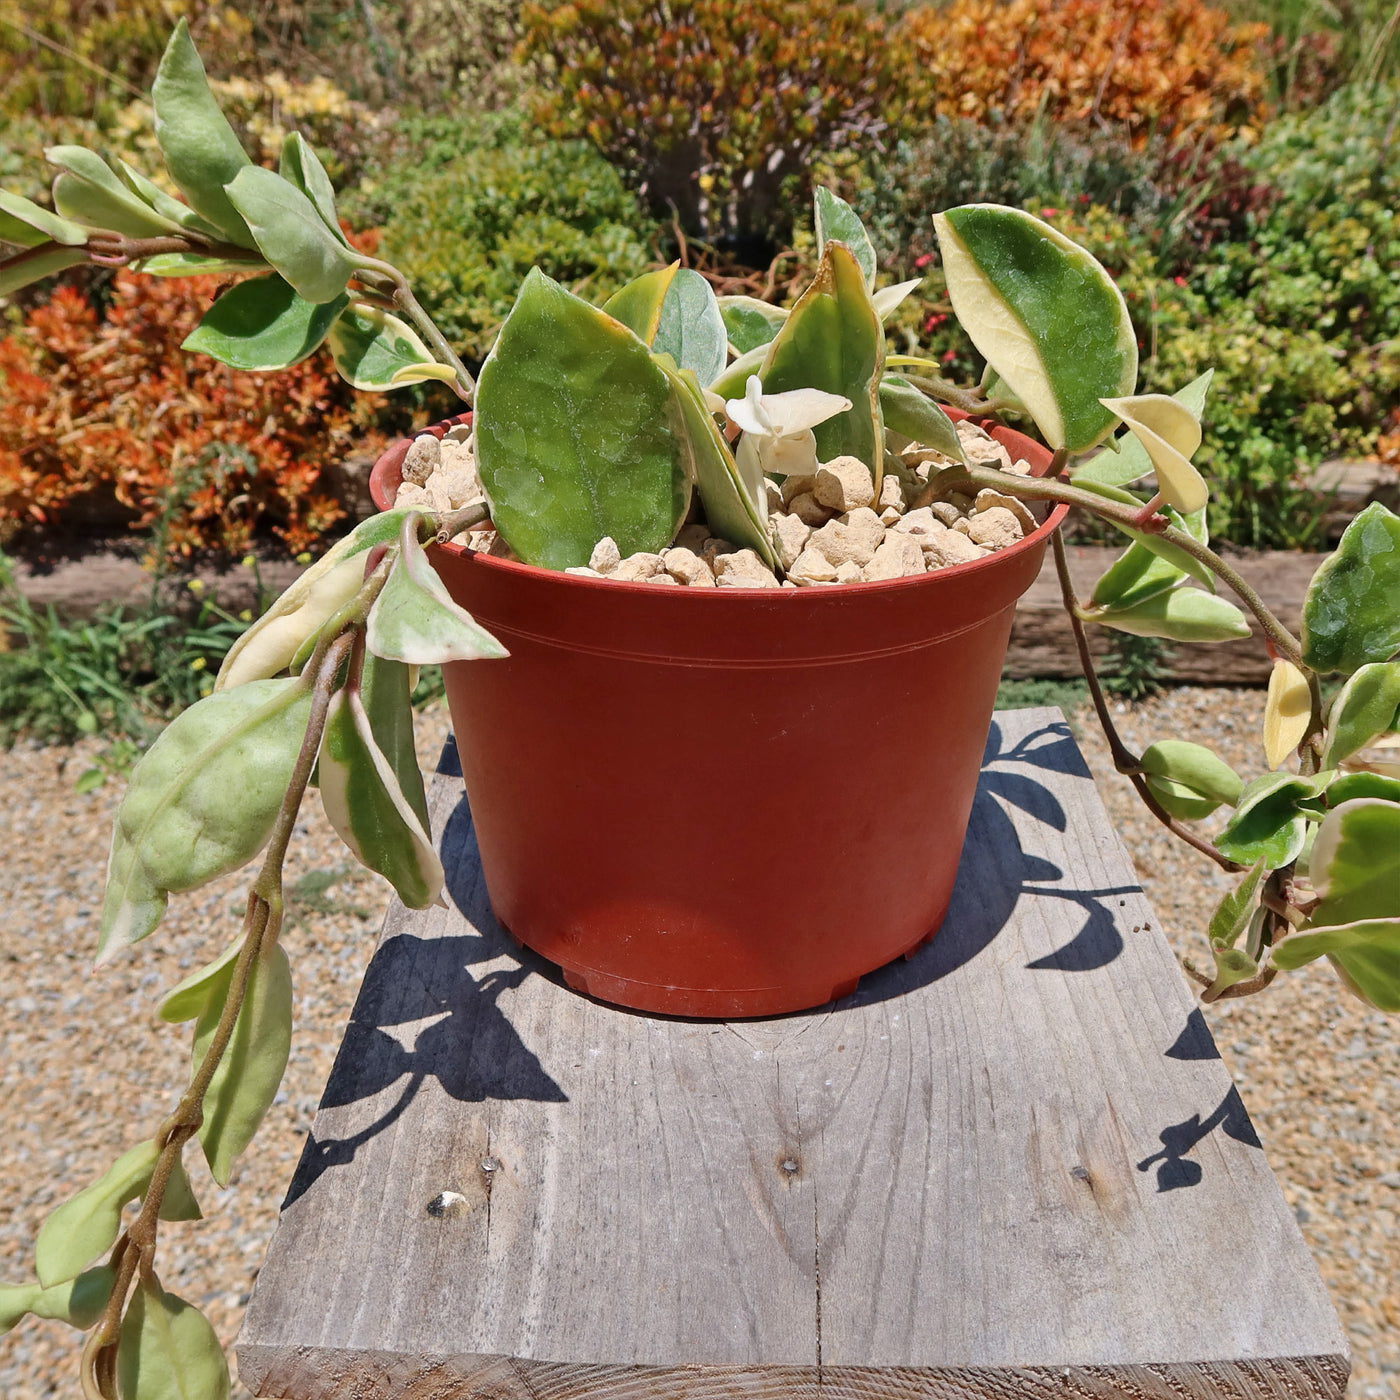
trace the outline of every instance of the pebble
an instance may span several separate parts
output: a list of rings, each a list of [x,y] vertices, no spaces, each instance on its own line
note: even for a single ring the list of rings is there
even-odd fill
[[[433,434],[423,434],[412,441],[405,456],[402,468],[402,482],[424,486],[439,466],[441,459],[441,451],[438,439]]]
[[[938,534],[920,537],[920,542],[929,568],[940,568],[971,561],[983,557],[985,551],[966,536],[953,528]]]
[[[719,588],[776,588],[780,585],[775,575],[763,562],[756,552],[750,549],[743,549],[719,555],[714,564],[716,583]]]
[[[819,503],[812,493],[804,492],[793,497],[788,506],[790,513],[809,526],[814,528],[822,525],[831,518],[831,512]]]
[[[864,566],[863,576],[866,581],[878,581],[919,575],[925,571],[924,557],[918,541],[914,536],[892,532],[887,534],[869,563]]]
[[[788,571],[803,551],[812,532],[811,527],[795,515],[780,515],[770,517],[773,530],[773,537],[776,549],[784,569]]]
[[[987,549],[994,550],[1008,547],[1023,538],[1023,530],[1020,522],[1011,511],[1000,506],[993,506],[971,516],[967,523],[967,532],[973,542]]]
[[[594,547],[589,558],[589,567],[601,574],[610,574],[618,568],[622,558],[619,547],[613,537],[605,536]]]
[[[810,539],[810,546],[819,549],[833,565],[839,566],[846,562],[854,562],[859,568],[870,562],[885,535],[885,528],[873,511],[867,507],[853,510],[842,520],[831,520],[814,531]]]
[[[855,456],[840,456],[819,466],[811,491],[818,503],[840,514],[862,507],[870,507],[875,499],[875,488],[871,470]]]
[[[714,573],[704,559],[691,548],[674,546],[661,554],[666,573],[674,582],[695,587],[715,587]]]
[[[603,570],[611,578],[617,581],[646,581],[665,571],[663,561],[660,554],[647,552],[638,552],[624,558],[609,570]]]
[[[793,563],[787,570],[788,579],[801,586],[836,582],[837,570],[820,550],[813,548],[806,548],[797,557]]]

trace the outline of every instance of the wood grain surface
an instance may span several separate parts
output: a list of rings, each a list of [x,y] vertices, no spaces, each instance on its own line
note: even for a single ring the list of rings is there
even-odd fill
[[[1346,1341],[1253,1131],[1058,711],[1033,709],[995,717],[952,910],[940,934],[913,958],[867,976],[854,996],[810,1014],[742,1023],[688,1022],[612,1009],[564,989],[554,969],[515,949],[492,919],[450,745],[431,795],[454,907],[414,915],[392,906],[247,1314],[238,1349],[241,1380],[259,1395],[311,1400],[779,1397],[1141,1397],[1145,1400],[1341,1396],[1348,1372]],[[786,865],[800,879],[800,836]]]

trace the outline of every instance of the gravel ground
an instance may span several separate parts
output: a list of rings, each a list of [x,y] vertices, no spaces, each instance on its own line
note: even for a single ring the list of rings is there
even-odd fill
[[[157,1125],[186,1070],[187,1036],[154,1019],[157,994],[204,961],[236,932],[242,902],[236,880],[175,900],[165,929],[92,981],[88,977],[115,784],[81,796],[71,786],[93,751],[89,744],[72,750],[18,747],[4,758],[6,800],[0,813],[0,1058],[0,1280],[27,1277],[32,1239],[46,1212],[102,1170],[136,1135],[131,1124]],[[1400,1019],[1387,1019],[1350,998],[1325,969],[1311,968],[1281,980],[1263,997],[1208,1009],[1207,1017],[1339,1309],[1354,1348],[1353,1397],[1400,1397]],[[253,1151],[238,1164],[227,1192],[194,1175],[207,1220],[163,1227],[161,1257],[166,1285],[203,1307],[230,1347],[377,930],[387,887],[353,867],[312,802],[289,861],[289,886],[295,893],[287,937],[297,988],[297,1033],[284,1087]],[[1208,962],[1199,933],[1228,879],[1164,835],[1109,766],[1091,716],[1079,714],[1080,741],[1177,952]],[[1155,737],[1197,737],[1245,772],[1261,767],[1256,736],[1263,698],[1259,692],[1183,689],[1118,713],[1124,737],[1141,747]],[[76,1395],[77,1334],[30,1318],[0,1343],[0,1397],[27,1400]],[[437,706],[421,724],[423,762],[430,763],[447,729],[446,712]]]

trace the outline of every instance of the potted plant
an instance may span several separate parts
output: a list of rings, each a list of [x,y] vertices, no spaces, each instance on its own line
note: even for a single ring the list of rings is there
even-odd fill
[[[715,295],[700,276],[675,266],[645,275],[597,308],[532,272],[476,384],[392,266],[351,249],[339,230],[330,181],[301,137],[289,136],[278,173],[252,166],[218,110],[182,21],[155,80],[157,135],[180,200],[129,166],[72,146],[54,148],[56,213],[0,192],[0,236],[25,250],[0,263],[0,293],[81,262],[132,264],[160,277],[216,270],[254,273],[219,298],[186,344],[243,368],[278,369],[328,343],[343,376],[366,389],[437,378],[454,385],[474,415],[397,445],[375,469],[378,513],[336,544],[232,648],[213,693],[174,721],[137,766],[116,817],[98,962],[156,930],[169,898],[262,857],[235,942],[162,998],[163,1019],[195,1022],[192,1079],[165,1122],[46,1220],[35,1243],[36,1279],[0,1291],[0,1328],[31,1312],[88,1329],[81,1380],[88,1399],[229,1394],[219,1342],[199,1312],[161,1286],[154,1265],[160,1220],[198,1216],[182,1152],[194,1137],[221,1185],[277,1093],[291,1044],[291,978],[280,935],[283,858],[309,785],[355,857],[387,877],[410,908],[434,903],[443,885],[412,745],[411,668],[444,664],[491,896],[505,923],[599,996],[688,1014],[758,1014],[813,1004],[928,936],[946,908],[1015,600],[1053,546],[1091,691],[1119,766],[1161,822],[1240,879],[1211,920],[1205,1000],[1263,990],[1279,972],[1326,955],[1352,989],[1383,1010],[1400,1010],[1400,576],[1400,518],[1373,504],[1314,577],[1296,639],[1205,539],[1206,485],[1192,466],[1210,375],[1170,396],[1136,395],[1137,343],[1121,295],[1090,255],[1021,210],[971,205],[936,217],[952,306],[990,367],[976,390],[944,384],[927,361],[887,353],[881,320],[912,287],[875,288],[875,254],[854,210],[819,190],[815,281],[790,310]],[[1263,628],[1276,658],[1262,743],[1269,770],[1247,783],[1201,745],[1169,738],[1135,755],[1115,735],[1084,644],[1085,621],[1185,642],[1244,635],[1245,615],[1213,591],[1230,584]],[[1131,542],[1085,601],[1072,596],[1056,526],[1072,506],[1121,528]],[[805,890],[795,897],[775,852],[801,850]],[[1213,842],[1188,825],[1225,806],[1231,814]],[[1036,425],[1045,447],[998,423],[1012,412]],[[700,771],[677,772],[680,752],[702,755]],[[1148,500],[1125,488],[1152,477]]]

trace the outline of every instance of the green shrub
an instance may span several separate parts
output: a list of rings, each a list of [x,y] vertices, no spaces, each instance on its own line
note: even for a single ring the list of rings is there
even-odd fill
[[[381,254],[405,271],[434,321],[468,359],[485,356],[525,274],[535,265],[596,301],[641,272],[655,259],[650,245],[657,232],[617,173],[588,143],[525,138],[518,118],[498,118],[479,123],[421,122],[412,129],[416,138],[415,163],[384,172],[346,206],[353,217],[383,224]]]

